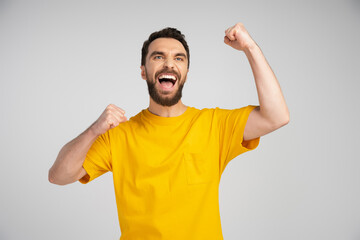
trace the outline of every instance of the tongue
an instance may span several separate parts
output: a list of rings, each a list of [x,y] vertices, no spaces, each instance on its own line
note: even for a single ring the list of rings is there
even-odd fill
[[[170,81],[162,81],[161,84],[164,88],[171,88],[173,85],[174,84]]]

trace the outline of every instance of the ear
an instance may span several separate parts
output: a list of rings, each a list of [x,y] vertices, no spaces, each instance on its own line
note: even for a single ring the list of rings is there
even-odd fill
[[[141,71],[141,75],[142,79],[147,80],[146,77],[145,70],[145,66],[143,65],[141,66],[140,67]]]

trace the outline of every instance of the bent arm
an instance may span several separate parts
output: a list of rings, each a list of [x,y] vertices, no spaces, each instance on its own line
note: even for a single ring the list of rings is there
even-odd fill
[[[250,64],[255,80],[260,106],[252,111],[249,116],[244,131],[244,140],[250,140],[262,136],[275,130],[288,123],[289,121],[289,112],[279,84],[275,75],[266,60],[261,50],[249,34],[242,23],[237,23],[232,27],[228,28],[225,32],[224,42],[235,49],[240,51],[244,51]]]
[[[82,167],[88,151],[98,136],[93,130],[91,126],[77,137],[63,146],[58,155],[53,165],[49,171],[49,182],[60,185],[64,185],[75,182],[80,179],[87,174],[84,168]]]
[[[84,168],[82,167],[86,157],[87,153],[95,141],[100,135],[117,126],[122,122],[127,121],[124,110],[112,104],[109,104],[100,116],[90,127],[77,137],[65,145],[60,151],[57,158],[49,171],[49,181],[54,184],[63,185],[75,182],[87,174]]]
[[[253,72],[259,100],[259,106],[250,113],[247,123],[245,127],[244,136],[245,140],[257,138],[273,131],[285,125],[289,122],[289,113],[279,82],[265,58],[260,48],[255,44],[244,50]]]

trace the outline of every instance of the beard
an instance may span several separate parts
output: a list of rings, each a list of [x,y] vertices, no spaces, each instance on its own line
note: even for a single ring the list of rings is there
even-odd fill
[[[153,100],[153,101],[162,106],[166,106],[169,107],[174,105],[178,103],[182,96],[182,90],[184,85],[184,81],[180,81],[181,77],[177,74],[178,73],[172,72],[177,75],[178,79],[176,83],[179,82],[178,88],[173,96],[166,96],[171,94],[173,94],[172,93],[156,89],[157,76],[162,73],[166,72],[170,73],[167,71],[163,70],[155,74],[155,79],[149,77],[147,72],[145,68],[146,79],[147,78],[146,83],[147,81],[148,91],[150,96]]]

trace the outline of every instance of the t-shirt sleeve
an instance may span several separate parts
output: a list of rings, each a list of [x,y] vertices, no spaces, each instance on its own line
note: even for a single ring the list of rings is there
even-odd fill
[[[87,174],[78,181],[85,184],[100,176],[108,171],[112,171],[111,152],[109,135],[109,131],[108,131],[97,138],[87,153],[86,157],[83,164],[83,168],[86,170]]]
[[[249,105],[249,106],[237,109],[231,110],[222,109],[216,108],[219,130],[219,144],[220,148],[219,157],[221,172],[222,173],[229,162],[236,157],[241,154],[248,151],[256,148],[259,143],[260,137],[253,139],[245,141],[243,137],[245,126],[249,116],[252,110],[256,108],[256,106]]]

